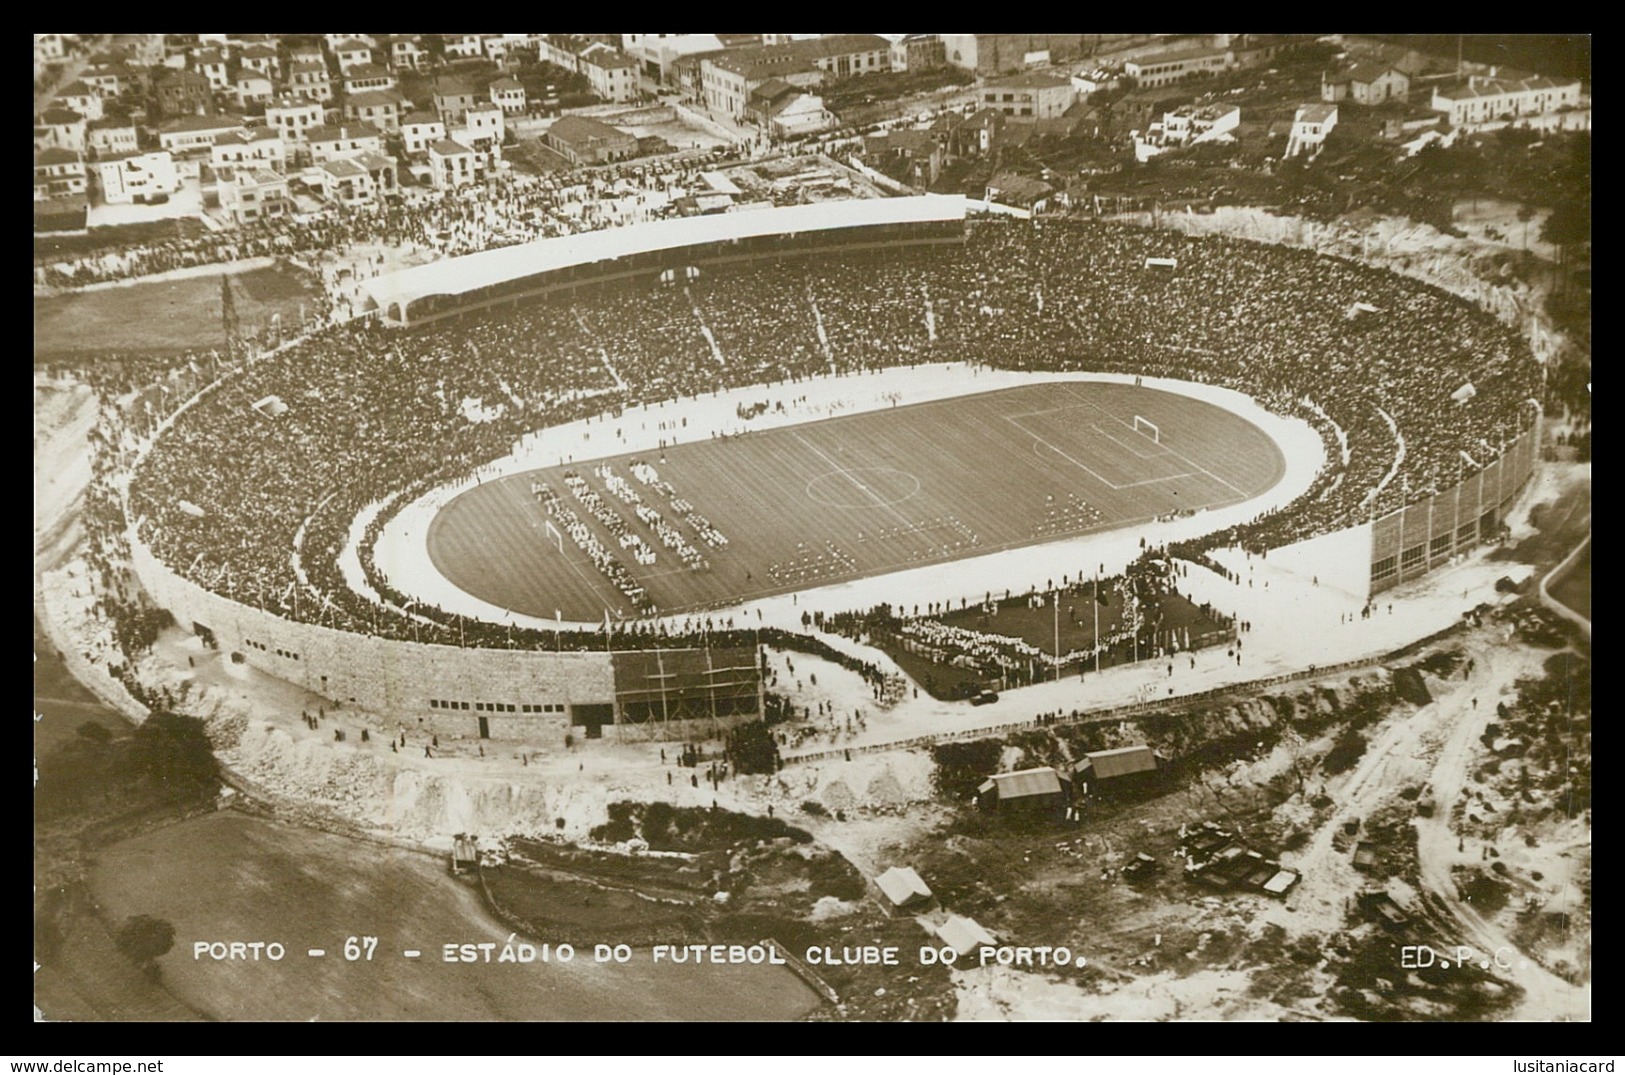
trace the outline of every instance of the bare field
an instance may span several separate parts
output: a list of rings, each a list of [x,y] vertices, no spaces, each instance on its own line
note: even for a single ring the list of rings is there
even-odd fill
[[[90,883],[110,922],[141,913],[167,919],[175,925],[175,947],[160,960],[164,983],[183,1002],[217,1020],[563,1020],[792,1019],[814,1007],[817,997],[784,967],[653,965],[645,951],[624,965],[594,963],[590,948],[570,962],[497,963],[444,962],[441,945],[494,943],[498,951],[511,932],[488,913],[476,888],[449,879],[441,858],[361,842],[225,812],[172,826],[116,844],[100,854]],[[280,962],[194,960],[195,941],[279,941],[288,952]],[[342,951],[347,937],[378,937],[374,957],[347,962]],[[423,952],[416,960],[402,956],[408,947]],[[306,954],[313,947],[328,953],[319,959]]]
[[[170,280],[146,282],[38,297],[33,301],[35,361],[48,356],[101,351],[170,352],[223,344],[219,275],[211,274]],[[239,319],[244,331],[263,327],[273,314],[280,314],[288,327],[298,324],[301,307],[313,314],[318,306],[319,283],[301,270],[280,265],[243,272],[231,277]]]

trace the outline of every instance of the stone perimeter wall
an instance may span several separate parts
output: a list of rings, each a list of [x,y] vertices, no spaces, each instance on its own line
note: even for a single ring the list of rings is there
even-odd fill
[[[132,568],[152,601],[171,612],[183,629],[207,628],[213,634],[221,653],[328,699],[416,726],[418,717],[437,734],[468,738],[480,736],[479,718],[485,717],[492,738],[534,740],[550,738],[562,744],[575,706],[615,704],[615,677],[610,653],[593,652],[548,652],[477,649],[394,641],[288,620],[215,594],[185,580],[159,561],[143,543],[132,540]],[[431,705],[431,700],[457,704],[457,709]],[[680,739],[681,728],[668,731]],[[653,737],[643,728],[641,738]]]

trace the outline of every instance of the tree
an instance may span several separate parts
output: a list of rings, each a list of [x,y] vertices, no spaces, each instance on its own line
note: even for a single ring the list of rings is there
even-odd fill
[[[118,931],[115,939],[118,949],[149,977],[157,979],[160,969],[156,961],[173,947],[175,929],[168,921],[145,915],[135,915],[126,920]]]
[[[1562,251],[1591,239],[1591,211],[1589,203],[1569,198],[1556,206],[1543,224],[1540,232],[1542,240],[1552,244]]]
[[[1003,748],[1003,740],[989,738],[967,742],[944,742],[931,748],[934,762],[933,783],[938,794],[949,800],[962,801],[974,792],[990,773],[997,771]]]
[[[1517,211],[1517,218],[1523,225],[1523,236],[1522,245],[1524,250],[1528,251],[1528,231],[1529,223],[1533,218],[1535,211],[1532,205],[1525,203],[1520,205]]]
[[[201,720],[156,710],[136,729],[132,744],[132,758],[138,771],[169,789],[182,792],[212,790],[218,779],[217,765]]]
[[[776,740],[763,721],[757,720],[741,726],[734,730],[730,738],[728,753],[738,772],[744,774],[772,774],[779,770],[779,754]]]
[[[1565,199],[1557,204],[1542,226],[1540,236],[1542,240],[1557,247],[1559,255],[1556,293],[1560,299],[1566,297],[1569,283],[1569,269],[1575,248],[1591,240],[1591,209],[1589,200]]]

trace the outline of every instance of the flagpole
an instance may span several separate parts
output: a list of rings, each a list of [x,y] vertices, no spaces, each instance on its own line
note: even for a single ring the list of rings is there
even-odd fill
[[[1094,642],[1095,670],[1098,676],[1100,669],[1099,612],[1100,603],[1099,598],[1099,575],[1098,568],[1094,578],[1093,589],[1093,599],[1092,603],[1094,620]]]

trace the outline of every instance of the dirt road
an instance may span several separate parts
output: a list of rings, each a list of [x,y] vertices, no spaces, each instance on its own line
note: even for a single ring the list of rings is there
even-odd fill
[[[1462,931],[1462,943],[1476,949],[1475,959],[1497,959],[1498,973],[1526,990],[1523,1001],[1512,1016],[1530,1020],[1591,1020],[1590,983],[1577,987],[1549,972],[1527,953],[1519,950],[1505,930],[1460,898],[1451,872],[1455,865],[1473,865],[1481,862],[1481,842],[1463,843],[1450,828],[1453,808],[1465,795],[1476,743],[1495,712],[1495,702],[1514,696],[1517,677],[1539,674],[1543,652],[1529,649],[1483,645],[1468,650],[1476,660],[1467,679],[1442,685],[1450,689],[1427,708],[1439,710],[1441,726],[1451,729],[1433,765],[1429,786],[1436,806],[1432,816],[1416,818],[1420,877],[1423,887],[1433,895]]]
[[[1519,645],[1501,645],[1486,630],[1468,638],[1465,653],[1471,671],[1464,678],[1426,679],[1434,700],[1409,716],[1395,715],[1377,732],[1357,767],[1340,782],[1328,782],[1327,792],[1338,804],[1299,857],[1286,857],[1287,864],[1304,872],[1304,882],[1288,903],[1265,916],[1292,931],[1325,931],[1339,927],[1350,895],[1370,882],[1352,867],[1350,855],[1334,846],[1335,837],[1348,822],[1362,821],[1390,804],[1403,788],[1424,786],[1435,806],[1430,817],[1416,816],[1420,886],[1430,904],[1445,913],[1460,935],[1429,941],[1437,948],[1458,944],[1473,948],[1475,961],[1491,960],[1490,970],[1526,991],[1512,1017],[1531,1020],[1591,1019],[1590,985],[1574,986],[1549,972],[1528,953],[1519,950],[1505,930],[1461,899],[1451,870],[1458,865],[1480,866],[1483,853],[1481,841],[1461,842],[1452,827],[1453,808],[1466,796],[1478,740],[1496,712],[1496,702],[1514,696],[1517,678],[1540,675],[1545,653]]]

